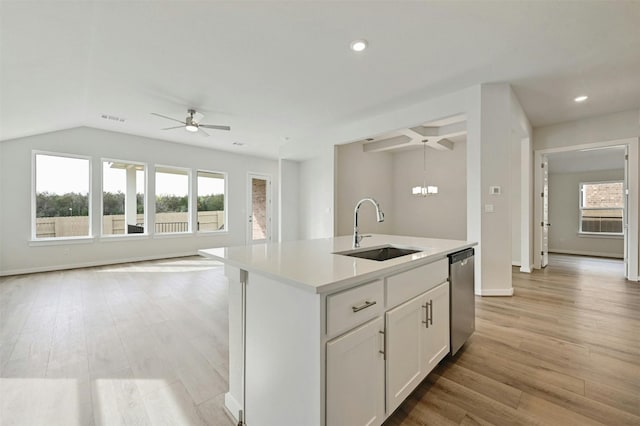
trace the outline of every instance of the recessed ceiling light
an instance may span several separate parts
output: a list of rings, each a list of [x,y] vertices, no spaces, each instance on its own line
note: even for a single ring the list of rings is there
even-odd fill
[[[362,39],[363,40],[356,40],[352,42],[350,46],[353,51],[357,52],[361,52],[365,50],[368,46],[368,42],[366,40]]]
[[[586,95],[582,95],[574,98],[574,101],[578,103],[586,101],[588,98],[588,96]]]

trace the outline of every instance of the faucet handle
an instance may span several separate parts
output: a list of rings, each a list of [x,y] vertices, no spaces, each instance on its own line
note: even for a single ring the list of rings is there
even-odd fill
[[[370,234],[368,235],[360,235],[360,240],[366,237],[372,237],[372,235]]]

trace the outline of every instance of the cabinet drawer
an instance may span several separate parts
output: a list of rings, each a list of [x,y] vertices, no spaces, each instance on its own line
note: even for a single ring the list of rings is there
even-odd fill
[[[381,314],[384,310],[384,287],[382,279],[366,284],[338,293],[327,296],[327,310],[326,314],[327,322],[327,334],[332,336],[348,330],[360,324]]]
[[[448,276],[448,259],[445,258],[435,262],[409,270],[387,278],[386,280],[387,304],[389,308],[396,306],[423,292],[428,290],[447,280]]]

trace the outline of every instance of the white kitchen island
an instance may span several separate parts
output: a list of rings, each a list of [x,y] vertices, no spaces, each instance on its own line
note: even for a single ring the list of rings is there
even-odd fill
[[[224,262],[229,285],[229,391],[225,396],[225,405],[231,415],[249,426],[299,425],[303,426],[366,425],[381,424],[449,351],[449,291],[447,254],[475,246],[473,242],[386,235],[376,235],[361,242],[362,250],[388,244],[421,250],[416,253],[383,261],[370,260],[336,254],[351,249],[352,236],[199,250],[199,254]]]

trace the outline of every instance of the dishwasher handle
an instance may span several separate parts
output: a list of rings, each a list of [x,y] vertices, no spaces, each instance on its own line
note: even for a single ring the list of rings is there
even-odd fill
[[[452,253],[448,255],[449,259],[449,264],[453,264],[456,263],[461,262],[469,258],[474,256],[474,250],[473,248],[469,248],[458,252]]]

